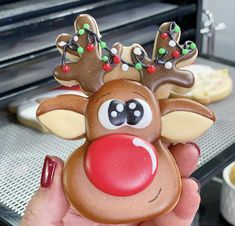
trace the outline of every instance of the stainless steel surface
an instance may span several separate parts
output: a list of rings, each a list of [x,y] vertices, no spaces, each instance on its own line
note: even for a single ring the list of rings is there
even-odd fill
[[[83,141],[65,141],[48,134],[42,134],[31,129],[21,126],[13,120],[4,112],[0,112],[0,135],[1,141],[0,164],[0,202],[2,206],[5,206],[19,215],[23,214],[26,204],[39,185],[41,169],[45,155],[57,155],[64,159],[76,148],[80,146]],[[215,104],[209,106],[215,113],[217,117],[217,121],[213,127],[197,142],[201,148],[202,153],[200,160],[200,166],[205,164],[214,157],[219,154],[229,146],[235,142],[235,93],[234,89],[232,95],[226,99]],[[221,68],[222,65],[199,59],[199,62]],[[235,68],[229,68],[233,78],[235,84]]]

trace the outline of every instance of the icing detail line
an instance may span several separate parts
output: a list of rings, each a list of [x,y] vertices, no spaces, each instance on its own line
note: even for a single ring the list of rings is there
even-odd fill
[[[156,196],[151,200],[148,202],[150,203],[156,200],[159,196],[162,191],[162,188],[160,188]]]

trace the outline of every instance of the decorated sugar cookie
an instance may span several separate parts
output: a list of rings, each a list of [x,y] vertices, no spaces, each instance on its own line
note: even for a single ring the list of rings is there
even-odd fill
[[[155,45],[157,49],[154,59],[150,59],[142,47],[134,45],[128,49],[131,59],[127,60],[122,53],[122,45],[118,43],[110,50],[101,38],[96,22],[90,15],[80,15],[75,22],[76,35],[70,36],[64,33],[57,38],[57,46],[62,54],[62,64],[56,67],[54,74],[57,80],[67,85],[79,83],[84,91],[90,94],[87,98],[74,95],[61,95],[41,103],[37,111],[37,116],[40,122],[56,135],[66,139],[78,139],[85,137],[86,143],[73,152],[67,160],[63,171],[63,183],[64,191],[73,208],[85,217],[94,221],[102,223],[124,223],[140,221],[167,213],[173,209],[178,202],[181,192],[181,179],[178,168],[173,157],[162,141],[175,142],[184,142],[193,140],[201,136],[206,130],[212,126],[215,120],[214,114],[208,109],[202,105],[187,99],[173,99],[157,100],[155,93],[160,87],[166,84],[172,84],[188,88],[193,87],[194,79],[192,72],[177,69],[179,65],[187,64],[193,61],[197,54],[196,44],[189,42],[179,46],[177,38],[181,30],[175,22],[164,23],[160,31]],[[78,125],[81,117],[85,117],[85,131],[81,132]],[[66,57],[73,62],[65,62]]]
[[[180,87],[173,87],[171,92],[171,96],[174,97],[188,98],[199,102],[206,105],[211,103],[216,102],[225,98],[231,94],[233,85],[233,82],[229,74],[228,69],[218,69],[216,70],[211,67],[205,65],[195,64],[184,68],[194,73],[195,79],[195,84],[193,88],[183,93],[181,92],[182,88]]]

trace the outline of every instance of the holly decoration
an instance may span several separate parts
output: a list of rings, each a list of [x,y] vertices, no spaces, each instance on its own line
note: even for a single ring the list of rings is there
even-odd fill
[[[164,46],[161,47],[157,49],[157,55],[152,64],[145,65],[143,55],[141,58],[140,54],[136,54],[136,60],[140,65],[141,63],[142,68],[145,68],[149,74],[153,74],[157,73],[157,66],[160,65],[164,65],[165,69],[168,70],[172,68],[173,66],[173,61],[189,53],[193,50],[196,49],[196,44],[190,41],[187,41],[183,46],[179,45],[175,36],[177,37],[177,33],[181,32],[180,31],[180,27],[174,22],[171,22],[169,25],[168,31],[162,31],[160,28],[159,33],[159,40],[163,40]],[[137,68],[135,64],[135,67],[138,71],[140,67],[139,65]],[[133,51],[136,52],[138,51]]]
[[[108,59],[108,56],[103,56],[102,59],[104,62],[108,61],[109,57]]]
[[[86,50],[89,52],[93,51],[95,47],[93,43],[88,43],[86,47]]]
[[[80,54],[84,53],[84,51],[83,47],[78,47],[77,50],[78,53]]]
[[[95,33],[90,30],[90,25],[86,23],[81,27],[78,31],[67,43],[63,44],[64,51],[62,58],[62,71],[65,73],[69,72],[70,70],[69,66],[65,64],[66,51],[69,48],[77,51],[79,55],[83,55],[84,51],[90,52],[94,50],[97,43],[107,54],[103,55],[101,58],[104,63],[102,67],[104,71],[108,72],[112,70],[115,65],[122,63],[121,67],[123,71],[128,71],[129,67],[134,67],[137,71],[146,70],[149,74],[153,74],[157,73],[157,65],[164,65],[166,69],[171,69],[173,64],[171,63],[182,56],[187,54],[196,48],[196,44],[192,42],[188,41],[182,46],[179,45],[175,39],[174,34],[180,33],[180,28],[175,22],[171,22],[168,31],[164,31],[159,30],[160,35],[160,39],[165,40],[168,44],[173,50],[170,53],[169,48],[160,47],[158,50],[158,53],[152,64],[145,65],[144,60],[143,54],[146,54],[139,47],[133,50],[136,60],[135,64],[128,63],[117,55],[117,51],[113,49],[108,49],[106,42],[102,41]],[[85,34],[87,38],[87,43],[85,47],[83,47],[78,44],[80,36],[84,36]]]
[[[113,60],[115,64],[119,64],[121,61],[120,57],[116,55],[114,56],[114,60]]]
[[[62,68],[63,72],[66,73],[70,71],[70,69],[67,65],[63,65]]]
[[[107,72],[111,70],[112,68],[112,67],[109,63],[105,63],[104,65],[103,63],[103,70]]]
[[[165,32],[163,33],[159,36],[163,39],[167,39],[168,38],[168,34]]]
[[[176,50],[173,50],[171,54],[173,58],[179,58],[180,56],[180,52]]]
[[[148,73],[152,74],[156,72],[156,66],[152,65],[147,65],[147,69]]]

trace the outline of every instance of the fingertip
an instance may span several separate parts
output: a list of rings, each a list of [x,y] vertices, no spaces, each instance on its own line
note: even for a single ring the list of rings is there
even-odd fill
[[[171,152],[178,166],[181,176],[181,177],[185,178],[190,176],[197,168],[198,163],[199,155],[198,149],[193,145],[191,143],[188,143],[184,144],[179,144],[173,145],[170,149]]]
[[[43,180],[43,183],[38,190],[33,196],[28,204],[23,218],[20,226],[33,225],[40,225],[43,218],[45,225],[54,225],[62,221],[69,208],[69,204],[64,194],[61,180],[62,176],[63,167],[64,163],[61,159],[55,156],[46,156],[43,167],[41,182],[41,184]]]
[[[190,145],[195,147],[198,152],[198,156],[200,157],[201,153],[201,151],[199,147],[196,143],[192,142],[188,142],[184,145]]]
[[[182,188],[181,197],[177,205],[174,210],[175,214],[181,218],[187,220],[193,218],[193,217],[196,213],[199,207],[201,198],[198,192],[199,190],[199,186],[197,182],[194,179],[190,178],[188,179],[182,179]]]

